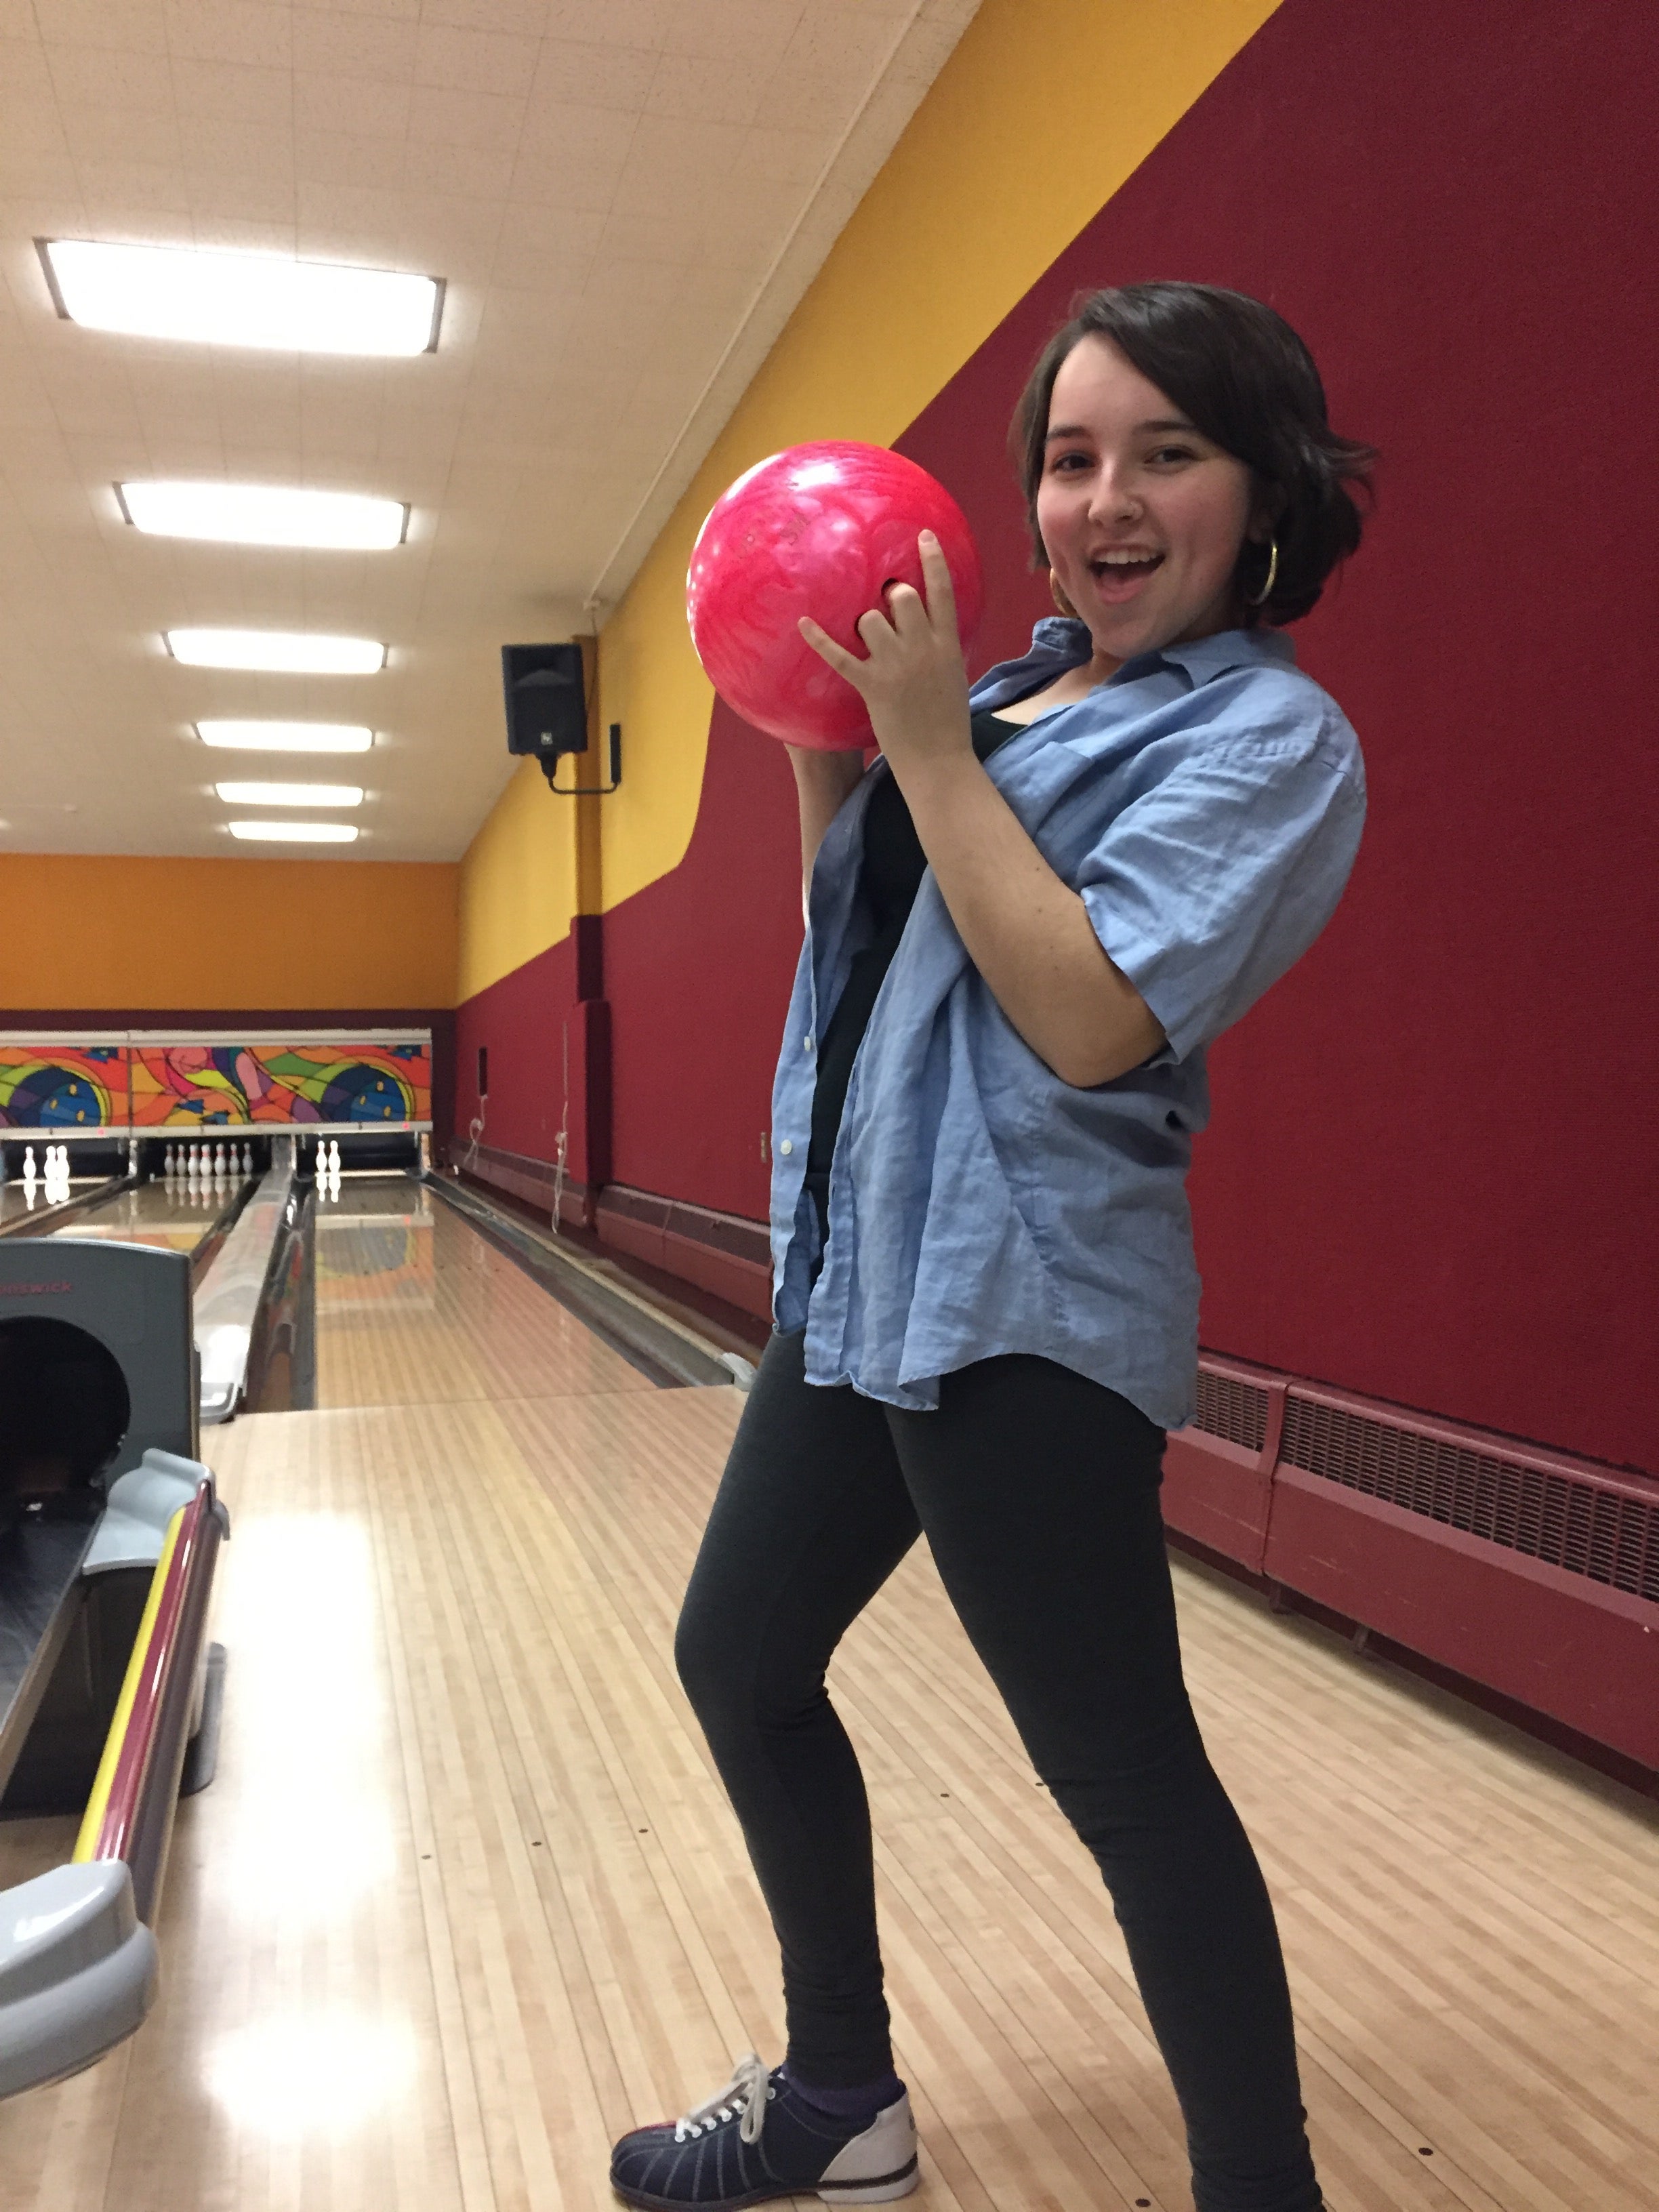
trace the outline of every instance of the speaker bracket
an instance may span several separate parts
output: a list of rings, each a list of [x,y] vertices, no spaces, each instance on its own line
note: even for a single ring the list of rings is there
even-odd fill
[[[560,755],[544,758],[541,764],[550,788],[556,796],[608,796],[618,789],[621,781],[621,755],[622,726],[620,722],[611,722],[608,732],[608,748],[609,782],[597,786],[562,786],[555,780]],[[573,761],[581,756],[572,754]]]

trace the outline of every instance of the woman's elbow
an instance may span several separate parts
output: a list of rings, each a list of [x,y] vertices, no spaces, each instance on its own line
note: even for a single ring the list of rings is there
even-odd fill
[[[1091,1037],[1074,1032],[1057,1042],[1056,1050],[1042,1055],[1054,1075],[1070,1088],[1094,1089],[1118,1079],[1151,1058],[1168,1041],[1162,1025],[1142,1001],[1126,1022],[1114,1024],[1109,1030]]]

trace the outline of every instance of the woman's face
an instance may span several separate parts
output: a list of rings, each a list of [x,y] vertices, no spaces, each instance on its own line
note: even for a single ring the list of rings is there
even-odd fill
[[[1091,633],[1097,657],[1118,661],[1236,626],[1241,616],[1231,580],[1244,535],[1266,536],[1265,514],[1252,514],[1252,477],[1248,468],[1207,438],[1106,338],[1091,334],[1078,343],[1062,362],[1053,386],[1044,465],[1036,504],[1039,527],[1057,582]]]

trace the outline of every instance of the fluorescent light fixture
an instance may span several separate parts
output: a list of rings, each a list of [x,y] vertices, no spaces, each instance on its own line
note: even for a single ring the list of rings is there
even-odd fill
[[[362,805],[365,794],[362,787],[343,785],[265,782],[224,782],[214,787],[219,799],[233,805],[349,808]]]
[[[211,719],[198,721],[194,727],[204,743],[216,748],[309,753],[344,754],[369,750],[373,744],[373,732],[368,726],[276,720]]]
[[[174,629],[164,634],[172,655],[185,665],[233,669],[316,674],[355,674],[377,672],[386,665],[386,646],[367,639],[318,633],[215,629]]]
[[[289,351],[376,356],[412,356],[435,349],[443,291],[441,281],[426,276],[235,252],[64,240],[36,240],[59,313],[88,327],[125,334]]]
[[[356,825],[333,822],[275,821],[267,819],[233,820],[228,824],[231,836],[244,840],[280,842],[346,843],[356,841],[360,832]]]
[[[208,482],[161,481],[118,483],[116,491],[128,520],[147,534],[258,545],[349,550],[385,550],[401,544],[410,515],[407,505],[389,499],[354,494]]]

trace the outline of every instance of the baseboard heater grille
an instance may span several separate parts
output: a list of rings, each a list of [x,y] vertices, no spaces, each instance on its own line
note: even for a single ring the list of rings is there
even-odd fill
[[[1474,1430],[1209,1353],[1201,1359],[1194,1423],[1169,1438],[1164,1504],[1170,1528],[1315,1604],[1659,1774],[1659,1480]]]
[[[1194,1425],[1252,1452],[1262,1450],[1267,1431],[1268,1395],[1264,1388],[1201,1364],[1197,1382],[1197,1413]]]
[[[1508,1549],[1640,1597],[1659,1603],[1659,1504],[1632,1498],[1589,1478],[1565,1476],[1302,1397],[1292,1388],[1287,1398],[1279,1461]]]

